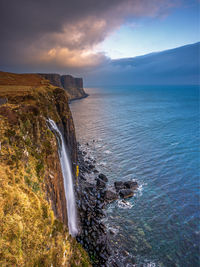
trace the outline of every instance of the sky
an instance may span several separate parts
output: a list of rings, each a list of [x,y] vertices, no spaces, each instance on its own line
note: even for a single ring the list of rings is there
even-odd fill
[[[199,17],[200,13],[198,2],[194,1],[188,1],[189,4],[185,4],[179,5],[170,10],[170,12],[165,16],[133,18],[121,25],[119,29],[115,31],[112,35],[108,36],[98,48],[99,51],[104,51],[106,55],[114,59],[138,56],[153,52],[161,51],[189,44],[195,43],[199,41],[200,31],[199,27],[200,23]]]
[[[70,73],[77,76],[84,74],[101,66],[112,59],[137,56],[153,52],[172,48],[199,41],[199,0],[93,0],[20,0],[16,1],[10,0],[0,0],[0,32],[1,36],[0,49],[0,70],[15,72],[43,72]]]

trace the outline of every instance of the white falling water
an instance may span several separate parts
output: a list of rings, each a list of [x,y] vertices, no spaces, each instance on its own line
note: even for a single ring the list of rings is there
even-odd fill
[[[67,208],[68,222],[69,232],[72,236],[76,236],[78,232],[77,223],[76,211],[75,198],[73,187],[73,180],[70,161],[67,153],[66,148],[65,142],[62,134],[53,120],[49,119],[47,121],[49,124],[51,130],[55,135],[59,144],[59,154],[61,166],[63,177],[65,193]]]

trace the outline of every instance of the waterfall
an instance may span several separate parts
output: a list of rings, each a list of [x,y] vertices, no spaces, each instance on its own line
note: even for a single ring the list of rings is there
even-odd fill
[[[65,142],[62,134],[53,120],[49,119],[48,118],[47,122],[49,125],[51,130],[55,135],[57,139],[59,146],[59,155],[61,166],[63,177],[63,178],[65,193],[67,207],[68,223],[69,233],[73,236],[75,236],[78,232],[77,223],[76,210],[75,197],[73,187],[73,180],[70,161],[66,148]]]

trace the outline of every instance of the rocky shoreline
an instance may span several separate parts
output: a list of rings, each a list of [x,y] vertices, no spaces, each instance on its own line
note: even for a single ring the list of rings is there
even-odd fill
[[[88,155],[86,151],[81,149],[81,147],[78,143],[78,161],[80,173],[77,183],[78,184],[76,192],[77,196],[77,204],[81,228],[80,233],[77,237],[77,241],[86,249],[91,259],[93,266],[111,266],[118,267],[125,266],[120,259],[125,260],[130,266],[131,261],[129,259],[127,252],[122,250],[111,241],[114,232],[106,227],[105,223],[103,222],[106,217],[105,209],[108,204],[120,198],[125,202],[123,199],[134,196],[134,190],[136,190],[138,186],[137,182],[133,181],[120,182],[115,182],[113,186],[107,186],[108,180],[106,176],[98,171],[95,166],[96,161]]]
[[[69,104],[72,102],[86,98],[90,95],[86,93],[82,96],[78,97],[76,97],[74,98],[69,100]]]

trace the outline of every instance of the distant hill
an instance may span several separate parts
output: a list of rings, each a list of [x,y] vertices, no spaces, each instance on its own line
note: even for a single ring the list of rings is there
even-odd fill
[[[89,75],[86,79],[86,86],[114,85],[147,84],[199,84],[200,80],[200,42],[188,45],[160,52],[154,53],[149,54],[132,58],[128,58],[113,60],[102,66]]]

